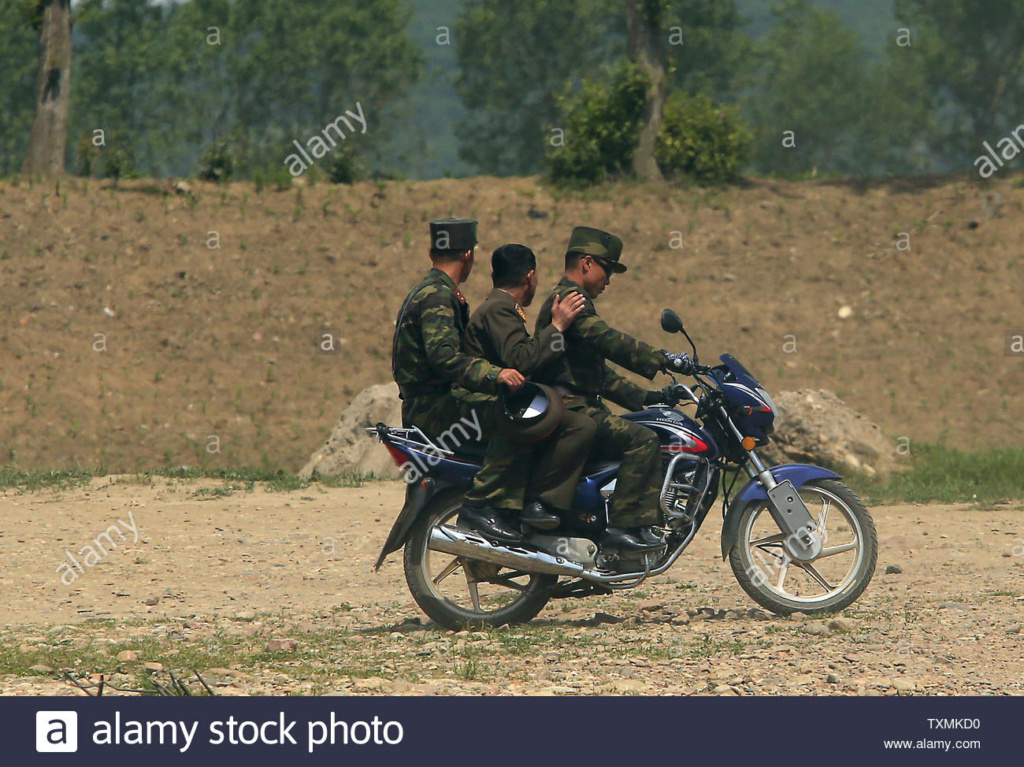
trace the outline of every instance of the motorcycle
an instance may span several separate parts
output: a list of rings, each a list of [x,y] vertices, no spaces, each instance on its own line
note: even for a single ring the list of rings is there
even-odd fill
[[[605,462],[586,467],[575,494],[572,511],[555,530],[540,531],[523,524],[523,543],[505,546],[455,524],[464,494],[480,464],[486,446],[476,443],[453,449],[435,443],[416,428],[394,428],[381,423],[367,429],[384,444],[399,467],[417,467],[416,480],[408,484],[405,503],[374,567],[378,570],[387,555],[404,547],[404,572],[409,589],[420,608],[438,624],[454,631],[470,626],[515,624],[530,621],[552,598],[575,598],[633,588],[670,568],[696,536],[721,491],[723,499],[721,550],[742,589],[758,604],[775,614],[838,612],[855,601],[869,584],[877,561],[877,538],[870,512],[834,471],[812,465],[788,464],[766,467],[755,450],[769,444],[778,410],[770,395],[735,357],[724,353],[715,367],[699,364],[696,347],[676,313],[667,308],[660,317],[663,331],[685,335],[693,354],[681,372],[696,381],[692,389],[667,370],[672,383],[663,390],[671,402],[621,416],[653,430],[660,438],[662,461],[660,512],[668,546],[650,553],[635,554],[603,550],[598,542],[608,522],[607,507],[614,494],[619,463]],[[749,479],[735,496],[732,491],[742,471]],[[677,407],[697,405],[692,418]]]

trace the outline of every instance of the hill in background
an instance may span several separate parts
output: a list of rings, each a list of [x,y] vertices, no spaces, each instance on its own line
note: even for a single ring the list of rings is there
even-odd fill
[[[680,345],[657,326],[662,307],[678,309],[707,362],[731,351],[770,389],[829,388],[894,435],[970,449],[1019,443],[1024,358],[1006,354],[1007,335],[1023,331],[1021,259],[1023,188],[1011,178],[984,185],[973,180],[751,182],[725,191],[613,185],[581,195],[555,195],[535,178],[474,178],[423,182],[383,182],[257,192],[253,184],[196,185],[194,193],[174,194],[167,185],[141,181],[112,186],[74,181],[55,186],[0,183],[0,356],[1,460],[34,469],[73,465],[119,471],[182,465],[215,467],[270,466],[296,470],[323,440],[339,414],[363,387],[389,380],[392,323],[406,291],[427,268],[428,219],[465,214],[480,219],[480,263],[465,287],[474,306],[487,294],[490,250],[504,242],[523,242],[539,253],[543,292],[556,282],[570,227],[587,223],[621,234],[630,271],[614,280],[598,304],[602,313],[617,326],[655,344]]]

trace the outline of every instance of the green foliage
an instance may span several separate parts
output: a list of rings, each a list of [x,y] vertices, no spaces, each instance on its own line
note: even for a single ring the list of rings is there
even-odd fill
[[[1017,448],[1001,448],[969,453],[940,445],[922,444],[913,446],[912,467],[906,471],[895,473],[884,480],[873,478],[859,477],[853,483],[871,503],[924,502],[936,501],[949,503],[977,501],[983,503],[1024,498],[1024,450]]]
[[[611,0],[547,0],[543,2],[521,2],[517,0],[467,0],[455,23],[454,39],[460,68],[456,82],[458,92],[469,111],[455,131],[462,142],[459,155],[487,173],[499,175],[536,173],[541,169],[549,142],[547,128],[558,127],[561,113],[558,94],[567,82],[579,83],[581,78],[625,54],[625,15],[622,5]]]
[[[902,26],[912,30],[911,45],[891,50],[891,57],[904,73],[920,81],[919,86],[937,120],[928,138],[930,144],[945,155],[944,159],[960,165],[967,164],[979,154],[982,141],[1003,135],[1021,122],[1024,115],[1024,4],[999,0],[895,0],[896,17]]]
[[[328,179],[334,184],[352,184],[364,177],[364,166],[357,154],[347,141],[333,150],[325,160],[326,171]]]
[[[217,142],[207,147],[199,157],[197,173],[197,177],[202,180],[224,183],[231,179],[234,169],[234,158],[231,148],[227,142]]]
[[[28,22],[23,0],[0,0],[0,116],[0,177],[10,175],[20,170],[28,144],[28,140],[34,114],[35,79],[39,64],[38,53],[38,34]]]
[[[755,131],[754,160],[756,169],[768,173],[803,174],[814,170],[852,174],[891,173],[915,169],[916,158],[907,149],[923,119],[904,72],[870,65],[868,56],[855,33],[844,27],[834,13],[817,10],[805,0],[791,0],[774,9],[775,23],[756,51],[758,66],[751,96],[744,103]],[[792,131],[795,147],[783,146],[785,131]]]
[[[734,180],[746,159],[746,155],[751,139],[750,131],[739,121],[736,109],[714,105],[710,97],[703,95],[691,96],[677,93],[668,99],[664,110],[662,127],[659,133],[655,150],[655,157],[661,170],[666,176],[685,175],[700,182],[722,183]]]
[[[565,92],[559,99],[567,126],[564,144],[552,146],[547,155],[552,182],[562,185],[588,185],[629,174],[638,138],[649,79],[644,71],[627,61],[623,61],[609,70],[605,79],[585,82],[579,94]],[[723,183],[734,179],[744,162],[751,135],[739,121],[735,109],[715,105],[708,96],[676,94],[667,99],[654,156],[667,177],[687,176],[699,182]]]
[[[198,158],[201,149],[230,141],[234,176],[250,177],[255,170],[283,162],[292,139],[302,140],[359,103],[368,122],[367,133],[347,138],[362,157],[371,155],[374,145],[387,135],[392,102],[417,79],[422,55],[405,34],[410,14],[405,0],[348,0],[323,4],[317,0],[244,0],[193,0],[155,5],[147,0],[83,0],[78,9],[70,136],[86,130],[120,128],[133,137],[133,149],[141,169],[155,175],[185,175],[198,165],[225,175],[224,157],[213,167]]]
[[[136,175],[136,169],[135,158],[131,142],[123,131],[117,130],[108,137],[107,144],[103,147],[99,157],[99,162],[102,177],[116,179],[124,178],[130,178]]]
[[[608,71],[608,78],[598,81],[586,81],[579,94],[563,93],[558,100],[566,125],[564,143],[552,146],[548,154],[548,164],[552,181],[558,184],[594,184],[607,178],[624,175],[629,169],[639,132],[649,79],[645,72],[631,63],[623,61]]]

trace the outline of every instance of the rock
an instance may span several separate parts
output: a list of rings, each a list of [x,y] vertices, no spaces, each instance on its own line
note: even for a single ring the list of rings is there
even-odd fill
[[[401,426],[401,403],[399,399],[397,385],[392,382],[369,387],[361,392],[341,415],[326,441],[310,458],[299,474],[303,479],[346,473],[372,473],[376,476],[393,479],[401,476],[388,451],[364,430],[380,422],[395,426]]]
[[[838,311],[837,314],[840,319],[846,319],[850,318],[853,314],[853,308],[847,305],[843,305]]]
[[[950,609],[966,611],[970,609],[968,605],[962,603],[954,602],[945,602],[940,604],[938,609]]]
[[[837,675],[829,673],[826,678],[827,683],[832,684],[836,684],[840,683],[840,679]]]
[[[879,426],[845,405],[834,393],[826,390],[805,390],[793,392],[780,392],[775,398],[779,413],[772,442],[760,451],[768,464],[777,463],[805,462],[835,467],[839,470],[853,470],[870,475],[886,475],[899,468],[896,459],[894,442],[886,437]]]
[[[910,692],[916,690],[916,686],[913,681],[902,679],[896,679],[892,681],[892,687],[899,692]]]
[[[618,679],[600,686],[596,689],[601,692],[613,694],[619,694],[637,692],[643,692],[647,690],[646,683],[638,679]]]
[[[139,658],[138,654],[133,650],[125,650],[120,652],[116,655],[116,659],[120,661],[137,661]]]
[[[29,670],[30,671],[38,673],[51,673],[55,670],[47,665],[41,664],[37,664],[30,667]]]
[[[229,616],[232,620],[249,622],[255,620],[257,616],[254,610],[240,610]]]
[[[143,665],[145,670],[151,672],[161,672],[164,668],[163,664],[158,662],[147,662]]]
[[[807,623],[801,627],[803,632],[812,635],[820,636],[829,634],[829,628],[821,623]]]
[[[154,606],[158,604],[160,600],[160,596],[152,596],[143,601],[143,603],[148,606]]]
[[[852,620],[845,618],[835,618],[828,623],[828,628],[833,631],[847,632],[852,631],[857,627]]]
[[[661,610],[665,608],[665,602],[658,600],[647,600],[639,604],[639,612],[652,612]]]
[[[353,687],[358,690],[377,691],[383,690],[388,683],[387,680],[380,677],[371,677],[367,678],[361,678],[353,680]]]
[[[283,651],[292,652],[296,651],[298,645],[296,640],[287,639],[283,640],[269,640],[265,648],[266,652],[276,652]]]
[[[885,574],[902,574],[903,572],[902,568],[899,565],[893,564],[886,566],[885,570]]]

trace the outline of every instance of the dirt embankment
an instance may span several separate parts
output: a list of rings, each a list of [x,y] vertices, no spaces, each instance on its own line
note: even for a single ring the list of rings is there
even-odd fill
[[[295,471],[322,441],[344,407],[366,386],[388,380],[392,324],[403,294],[426,268],[427,219],[453,214],[479,218],[482,260],[465,289],[473,304],[487,294],[490,249],[510,240],[533,246],[541,261],[542,290],[555,282],[571,226],[595,224],[622,235],[629,269],[601,298],[601,311],[619,326],[657,344],[676,343],[657,328],[661,307],[677,308],[707,360],[730,350],[773,389],[828,388],[897,438],[937,440],[968,448],[1019,442],[1018,424],[1024,415],[1024,355],[1006,355],[1007,336],[1021,328],[1023,191],[1013,180],[881,181],[874,183],[760,181],[723,191],[614,186],[581,195],[555,196],[535,179],[478,179],[395,182],[257,192],[252,184],[194,185],[194,194],[163,193],[170,187],[142,181],[109,188],[72,180],[60,186],[0,183],[0,413],[0,461],[40,468],[74,465],[118,471],[178,465],[283,467]]]

